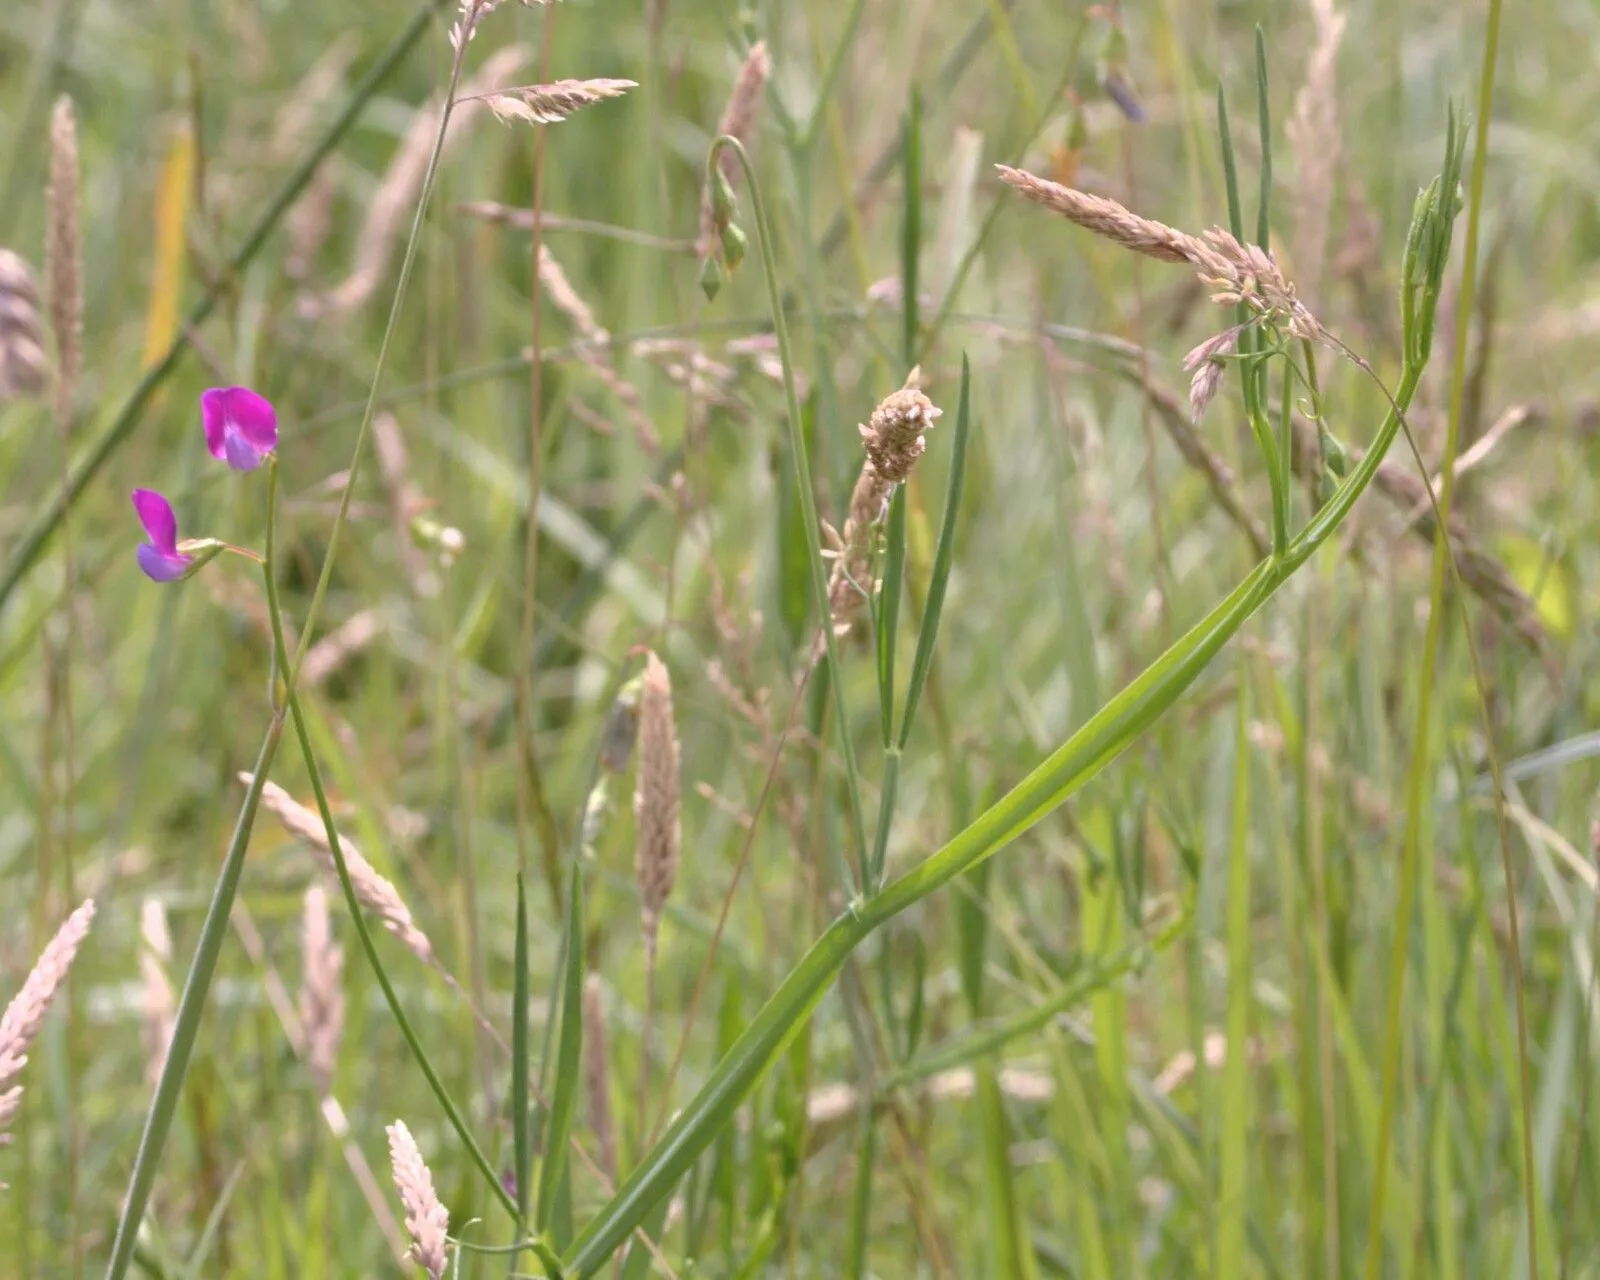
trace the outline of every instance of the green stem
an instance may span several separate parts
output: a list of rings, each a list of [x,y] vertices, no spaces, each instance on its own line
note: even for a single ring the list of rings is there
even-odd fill
[[[4,606],[44,548],[70,507],[141,420],[141,415],[155,393],[176,368],[192,339],[245,267],[254,259],[290,207],[294,204],[324,159],[335,149],[388,75],[400,64],[423,33],[441,0],[424,0],[352,94],[341,111],[282,187],[178,330],[163,356],[145,372],[109,425],[72,466],[65,485],[17,539],[0,575],[0,609]]]
[[[851,818],[859,892],[866,893],[870,884],[865,831],[858,771],[835,636],[831,622],[827,577],[820,554],[823,543],[794,375],[794,364],[783,304],[779,293],[770,227],[762,194],[746,150],[737,139],[725,134],[714,140],[708,162],[708,171],[714,171],[722,148],[731,148],[737,155],[751,196],[759,245],[782,366],[787,410],[789,444],[794,463],[805,532],[809,542],[808,564],[825,644],[831,688],[850,797]]]
[[[282,709],[275,712],[257,755],[252,780],[226,852],[176,1014],[171,1041],[142,1134],[106,1273],[107,1280],[122,1280],[131,1261],[137,1235],[190,1062],[206,998],[229,923],[251,831],[266,778],[281,738],[285,720]]]

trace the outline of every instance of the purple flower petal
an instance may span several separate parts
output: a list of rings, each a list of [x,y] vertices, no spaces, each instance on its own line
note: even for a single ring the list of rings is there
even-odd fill
[[[177,525],[173,510],[169,502],[158,492],[146,489],[135,489],[132,494],[132,501],[139,519],[145,530],[153,549],[165,555],[176,555]]]
[[[265,398],[245,387],[234,387],[208,389],[201,396],[203,424],[208,447],[213,456],[226,461],[236,469],[253,470],[277,445],[277,426],[275,409]]]
[[[225,432],[224,441],[224,457],[231,468],[241,471],[250,471],[257,468],[265,454],[256,450],[240,431],[236,430],[230,422]]]
[[[162,551],[150,543],[142,543],[136,550],[136,557],[140,568],[152,581],[161,582],[174,581],[184,576],[192,560],[192,556],[174,552],[170,553]]]

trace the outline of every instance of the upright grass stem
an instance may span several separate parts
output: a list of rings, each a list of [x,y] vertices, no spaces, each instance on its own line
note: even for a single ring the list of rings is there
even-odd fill
[[[1424,640],[1411,761],[1407,779],[1407,805],[1386,1012],[1381,1104],[1372,1214],[1369,1224],[1365,1272],[1369,1280],[1376,1280],[1382,1266],[1386,1181],[1397,1097],[1404,988],[1419,869],[1426,786],[1431,760],[1429,746],[1439,645],[1445,611],[1444,586],[1451,555],[1449,537],[1464,404],[1469,333],[1477,280],[1476,271],[1502,5],[1500,0],[1489,0],[1483,62],[1479,82],[1478,118],[1471,171],[1462,277],[1457,302],[1448,422],[1440,469],[1442,475],[1431,573],[1428,622]],[[1528,1275],[1539,1275],[1538,1206],[1531,1112],[1527,1020],[1522,981],[1516,887],[1504,830],[1499,844],[1507,893],[1508,929],[1517,1036],[1519,1119],[1524,1178]]]

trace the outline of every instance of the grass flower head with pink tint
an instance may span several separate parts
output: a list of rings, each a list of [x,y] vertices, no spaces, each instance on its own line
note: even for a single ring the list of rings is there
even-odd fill
[[[208,389],[201,396],[202,416],[207,445],[213,456],[239,471],[255,470],[276,447],[278,434],[275,409],[267,399],[244,386]]]

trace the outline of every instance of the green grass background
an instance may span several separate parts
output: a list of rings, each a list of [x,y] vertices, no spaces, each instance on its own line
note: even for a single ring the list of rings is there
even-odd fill
[[[1600,1169],[1594,1155],[1594,54],[1600,11],[1588,3],[1513,6],[1496,78],[1472,317],[1456,317],[1448,287],[1434,362],[1409,421],[1434,466],[1445,438],[1454,327],[1470,323],[1464,445],[1520,404],[1536,408],[1461,484],[1457,508],[1471,534],[1533,601],[1541,653],[1470,594],[1452,592],[1436,678],[1420,681],[1430,546],[1376,492],[1155,728],[1071,803],[859,950],[806,1029],[651,1223],[677,1275],[1524,1276],[1532,1204],[1540,1275],[1600,1275]],[[939,528],[964,353],[972,363],[965,493],[933,675],[901,767],[890,869],[914,866],[1012,785],[1249,571],[1257,556],[1202,479],[1173,448],[1138,380],[1182,393],[1184,352],[1226,322],[1181,268],[1135,259],[1026,204],[991,180],[993,162],[1048,172],[1068,159],[1083,185],[1194,231],[1228,220],[1213,95],[1229,95],[1248,220],[1262,153],[1255,131],[1254,26],[1265,36],[1273,125],[1272,242],[1307,303],[1391,384],[1399,369],[1393,298],[1414,192],[1436,171],[1450,100],[1477,102],[1486,6],[1416,2],[1348,5],[1339,64],[1329,253],[1299,256],[1293,209],[1316,177],[1284,144],[1314,32],[1302,4],[1127,5],[1121,46],[1078,4],[756,4],[671,0],[653,40],[640,5],[567,0],[552,15],[508,5],[484,20],[468,69],[512,42],[528,47],[525,79],[628,76],[641,87],[546,131],[543,205],[551,214],[690,240],[720,108],[750,38],[775,60],[752,147],[804,386],[816,500],[839,525],[861,459],[856,428],[905,374],[904,317],[874,283],[900,277],[907,209],[921,222],[924,378],[945,413],[908,490],[908,596],[901,617],[902,690]],[[367,610],[378,636],[305,699],[341,827],[395,883],[451,970],[509,1036],[520,842],[527,876],[533,1037],[555,998],[563,914],[553,895],[589,787],[591,760],[617,684],[648,643],[671,665],[684,758],[683,863],[662,934],[654,1035],[647,1047],[628,777],[584,865],[586,967],[600,975],[624,1172],[845,901],[840,866],[850,846],[837,724],[785,755],[692,1022],[698,978],[814,622],[781,385],[727,342],[772,332],[747,195],[748,261],[709,303],[693,255],[589,230],[548,230],[547,241],[618,353],[665,448],[651,458],[591,369],[551,357],[540,373],[544,479],[536,601],[536,755],[548,817],[520,814],[511,700],[527,653],[522,626],[532,336],[529,236],[463,212],[465,202],[533,199],[534,134],[480,116],[464,126],[441,170],[382,388],[410,452],[410,479],[466,547],[419,593],[373,466],[364,467],[328,594],[328,628]],[[449,75],[448,12],[435,17],[327,159],[331,230],[298,286],[286,275],[287,233],[224,279],[226,259],[410,15],[397,4],[15,4],[0,12],[0,244],[42,260],[48,105],[76,99],[83,141],[86,365],[73,428],[81,450],[141,376],[162,166],[182,128],[197,141],[186,226],[184,306],[220,281],[222,301],[71,511],[75,586],[53,541],[0,609],[0,995],[9,996],[77,893],[101,905],[67,999],[37,1043],[14,1143],[0,1153],[0,1273],[100,1274],[149,1102],[137,968],[140,900],[166,903],[180,982],[268,715],[263,592],[241,561],[159,589],[136,573],[128,489],[173,495],[184,534],[260,544],[261,478],[225,473],[203,453],[197,393],[220,381],[255,387],[280,409],[284,574],[291,625],[304,620],[399,263],[398,242],[373,297],[349,316],[308,320],[301,287],[327,288],[347,272],[399,139]],[[347,1276],[397,1269],[264,993],[263,969],[229,936],[141,1241],[148,1275]],[[505,1244],[510,1227],[444,1124],[344,919],[348,1018],[333,1089],[390,1205],[382,1126],[406,1119],[428,1158],[456,1232]],[[480,1034],[464,1002],[384,934],[377,947],[433,1060],[498,1168],[512,1166],[505,1055]],[[60,479],[61,444],[43,404],[0,404],[0,553],[10,556]],[[240,896],[292,991],[301,893],[314,870],[302,847],[264,815],[253,838]],[[842,642],[843,681],[870,829],[884,773],[871,650]],[[1202,426],[1263,524],[1268,491],[1231,383]],[[876,1115],[803,1122],[828,1086],[968,1068],[962,1087],[885,1089]],[[1352,366],[1320,357],[1330,426],[1363,445],[1386,405]],[[633,336],[694,342],[728,367],[709,407]],[[1419,769],[1417,915],[1403,954],[1395,951],[1407,770]],[[1508,887],[1489,790],[1489,758],[1559,750],[1511,773]],[[1536,1178],[1523,1163],[1514,987],[1528,1003],[1527,1106]],[[913,95],[920,101],[921,181],[908,190],[896,150]],[[1385,1058],[1395,1054],[1396,1095],[1382,1200],[1376,1196]],[[1054,1000],[1053,1015],[997,1046],[969,1038]],[[565,1191],[576,1228],[606,1199],[582,1168]],[[1120,68],[1149,115],[1126,121],[1100,85]],[[955,297],[945,297],[961,252],[999,210]],[[1385,1004],[1404,971],[1401,1036],[1385,1040]],[[575,335],[547,306],[541,342],[562,349]],[[292,748],[273,776],[310,803]],[[505,1274],[505,1257],[464,1258],[462,1275]],[[800,724],[823,727],[828,703],[813,688]],[[72,698],[70,809],[61,658]],[[1480,700],[1465,638],[1474,637],[1488,688]]]

